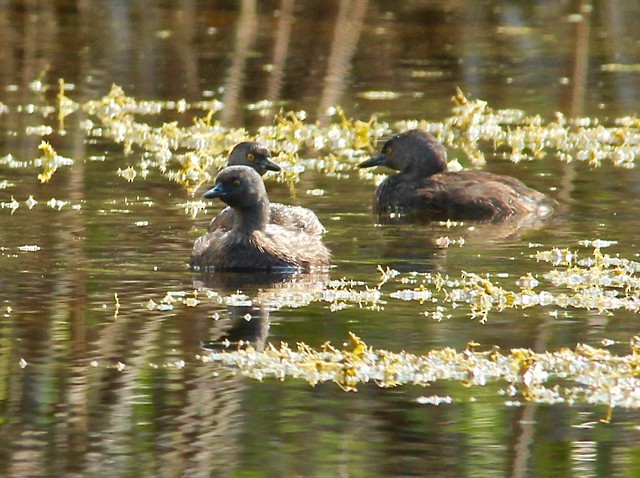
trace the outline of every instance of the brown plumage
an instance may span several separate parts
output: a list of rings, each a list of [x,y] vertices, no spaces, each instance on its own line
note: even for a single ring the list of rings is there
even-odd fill
[[[314,235],[321,235],[325,233],[325,229],[313,211],[299,206],[290,206],[277,203],[270,203],[270,222],[288,228],[298,229]],[[281,171],[280,166],[271,161],[269,150],[254,142],[242,142],[235,146],[229,157],[229,166],[240,165],[251,167],[262,177],[267,171]],[[209,233],[218,229],[228,231],[233,227],[234,219],[234,212],[232,208],[226,207],[210,223],[208,227]]]
[[[288,228],[270,222],[270,205],[262,179],[254,169],[246,166],[230,166],[222,171],[216,179],[215,187],[205,193],[204,198],[219,198],[232,208],[234,213],[233,227],[229,230],[216,229],[208,232],[196,240],[192,253],[191,266],[224,270],[279,270],[296,268],[307,270],[318,267],[324,267],[330,265],[330,253],[319,237],[296,229]]]
[[[468,171],[453,172],[447,171],[446,149],[431,135],[421,130],[411,130],[393,137],[386,142],[379,154],[360,164],[361,168],[383,165],[401,172],[387,178],[378,186],[374,201],[374,212],[380,215],[395,213],[413,214],[435,220],[452,219],[466,219],[500,221],[515,215],[528,215],[545,216],[551,214],[555,201],[527,186],[516,178],[484,172]]]

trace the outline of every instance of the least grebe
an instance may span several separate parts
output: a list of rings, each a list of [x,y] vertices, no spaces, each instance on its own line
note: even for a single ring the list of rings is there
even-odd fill
[[[270,205],[262,178],[254,169],[246,166],[230,166],[221,171],[215,182],[215,186],[204,194],[204,198],[219,198],[233,209],[234,221],[231,230],[218,229],[208,232],[196,240],[192,254],[191,265],[222,270],[281,270],[287,268],[299,268],[307,271],[313,268],[328,266],[330,262],[330,253],[319,237],[294,228],[289,228],[270,222]]]
[[[512,177],[483,172],[471,171],[452,172],[447,170],[447,157],[445,148],[431,135],[425,131],[414,129],[393,137],[384,144],[380,153],[360,164],[360,168],[384,165],[400,172],[386,178],[377,188],[374,201],[374,212],[381,215],[396,213],[414,214],[431,219],[466,219],[500,221],[512,216],[520,214],[547,216],[552,212],[555,201]]]
[[[270,151],[256,142],[241,142],[234,147],[229,155],[228,166],[240,165],[252,167],[261,177],[268,171],[278,172],[282,170],[280,166],[272,161]]]
[[[298,206],[291,206],[278,203],[270,203],[271,222],[286,227],[302,230],[310,234],[319,235],[324,234],[325,229],[315,214],[311,210]],[[251,167],[261,176],[268,171],[281,171],[281,167],[272,161],[270,151],[255,142],[243,142],[236,145],[230,154],[228,166],[241,165]],[[234,221],[232,208],[227,207],[209,223],[208,231],[211,232],[217,229],[230,230]]]

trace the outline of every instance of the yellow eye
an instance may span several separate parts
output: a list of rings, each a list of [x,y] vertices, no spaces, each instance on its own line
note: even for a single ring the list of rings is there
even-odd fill
[[[247,160],[253,162],[255,159],[255,155],[252,153],[248,153],[246,156]]]
[[[233,186],[237,187],[240,186],[241,182],[239,179],[235,179],[233,182]]]
[[[387,146],[384,151],[384,154],[388,155],[386,156],[391,156],[393,153],[393,148],[389,146]]]

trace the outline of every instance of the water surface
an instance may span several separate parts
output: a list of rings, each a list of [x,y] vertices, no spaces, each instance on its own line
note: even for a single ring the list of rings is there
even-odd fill
[[[348,117],[392,122],[405,119],[439,121],[450,115],[455,87],[495,108],[518,108],[550,120],[555,112],[607,121],[639,111],[640,39],[636,23],[639,7],[631,3],[485,2],[358,1],[322,2],[283,0],[279,2],[16,2],[0,7],[0,100],[8,108],[0,117],[0,156],[28,162],[40,156],[41,136],[26,129],[44,123],[54,129],[45,139],[75,164],[58,169],[50,182],[40,184],[37,167],[0,164],[0,202],[19,201],[19,209],[0,208],[0,438],[0,473],[4,476],[529,476],[633,476],[638,474],[638,412],[617,407],[608,424],[606,406],[508,404],[501,384],[467,388],[456,382],[382,389],[373,384],[360,385],[357,393],[346,393],[334,384],[246,379],[201,360],[203,343],[245,338],[257,345],[304,342],[316,348],[326,341],[341,345],[352,331],[373,347],[419,354],[445,347],[464,349],[470,341],[507,350],[523,347],[539,352],[611,340],[616,353],[626,353],[638,319],[632,312],[545,307],[491,313],[486,324],[470,319],[468,310],[447,308],[443,321],[432,320],[438,304],[392,299],[397,283],[382,286],[382,308],[349,303],[342,309],[327,301],[301,302],[300,289],[313,293],[322,281],[346,278],[374,288],[381,278],[376,266],[460,277],[462,271],[488,275],[508,289],[526,272],[541,278],[551,267],[532,258],[537,250],[565,247],[592,254],[579,240],[601,238],[618,242],[606,252],[638,261],[640,175],[637,170],[561,162],[551,154],[540,160],[513,164],[486,145],[487,171],[515,176],[559,200],[563,207],[550,223],[530,229],[482,225],[473,229],[396,222],[381,224],[369,212],[374,185],[351,173],[340,179],[305,172],[293,196],[287,186],[266,178],[271,200],[312,207],[329,230],[325,238],[335,266],[326,277],[296,278],[294,282],[246,284],[192,273],[187,266],[192,243],[219,210],[219,203],[193,218],[183,211],[192,194],[154,169],[147,178],[128,182],[116,172],[140,161],[142,150],[126,154],[111,138],[88,136],[82,126],[88,115],[79,111],[66,118],[62,135],[55,115],[30,114],[30,109],[55,104],[59,77],[74,87],[65,94],[80,103],[104,96],[115,82],[134,98],[162,100],[220,100],[225,108],[213,117],[228,127],[245,127],[251,135],[280,109],[306,111],[310,121],[329,122],[328,107],[340,105]],[[154,308],[169,293],[190,298],[203,285],[223,297],[241,289],[248,301],[228,305],[200,294],[195,308],[176,301],[171,309]],[[173,120],[186,127],[197,113],[167,112],[140,120],[156,125]],[[453,403],[431,407],[416,400],[423,395],[453,396]],[[296,292],[299,306],[274,307],[276,299]],[[465,238],[463,246],[437,247],[437,238]],[[271,109],[254,107],[264,99],[274,102]],[[67,203],[58,208],[46,205],[53,198]],[[31,209],[25,205],[30,195],[39,203]],[[464,154],[449,152],[467,166]]]

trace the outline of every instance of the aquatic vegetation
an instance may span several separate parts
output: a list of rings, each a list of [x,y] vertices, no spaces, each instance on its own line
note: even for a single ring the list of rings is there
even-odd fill
[[[482,164],[486,160],[481,148],[482,144],[492,145],[494,150],[513,162],[538,159],[550,152],[563,162],[586,161],[592,167],[598,167],[606,159],[616,167],[629,168],[634,167],[634,161],[640,152],[640,122],[634,117],[617,118],[609,125],[605,126],[597,118],[566,118],[562,113],[556,112],[554,121],[546,122],[538,115],[528,116],[523,111],[511,109],[494,110],[483,100],[468,100],[459,89],[452,100],[454,105],[451,117],[436,123],[412,120],[398,122],[393,126],[401,131],[418,127],[433,133],[449,147],[461,149],[473,164]]]
[[[73,159],[59,155],[51,145],[47,141],[42,141],[38,147],[42,152],[42,156],[30,161],[21,161],[17,160],[10,154],[4,157],[0,158],[0,166],[4,165],[11,169],[31,167],[42,168],[42,172],[37,175],[41,183],[45,183],[49,181],[58,168],[62,166],[70,166],[74,164]],[[26,133],[31,134],[45,135],[50,133],[43,131],[31,130]],[[2,189],[9,187],[9,183],[5,179]]]
[[[124,169],[119,168],[117,171],[117,174],[125,179],[129,182],[132,182],[135,178],[137,174],[137,173],[134,168],[133,168],[129,166],[130,167],[128,167]]]
[[[65,91],[74,89],[74,85],[65,84],[63,79],[58,79],[59,91],[57,96],[58,106],[58,127],[60,131],[64,131],[64,122],[65,118],[79,109],[80,105],[66,96]]]
[[[0,114],[14,107],[16,112],[41,116],[45,123],[56,116],[58,124],[29,125],[24,133],[33,136],[63,135],[65,126],[79,112],[84,112],[79,128],[90,139],[104,138],[121,145],[127,158],[113,167],[113,174],[127,182],[142,181],[154,173],[183,186],[191,195],[226,164],[228,151],[241,140],[256,140],[268,146],[284,171],[272,177],[293,187],[306,170],[340,178],[352,176],[363,156],[371,154],[380,138],[418,126],[436,135],[451,149],[460,151],[476,167],[486,161],[487,153],[515,162],[553,156],[562,161],[584,161],[595,168],[607,161],[620,168],[633,168],[640,146],[640,120],[634,117],[618,118],[606,124],[591,118],[569,119],[558,113],[550,122],[515,109],[493,110],[485,101],[468,99],[458,90],[450,116],[436,123],[410,119],[390,125],[373,117],[365,120],[347,117],[339,107],[332,108],[327,122],[310,121],[304,111],[281,111],[253,132],[224,125],[215,118],[224,105],[218,101],[148,101],[129,97],[117,85],[103,98],[81,104],[68,97],[70,88],[61,81],[56,106],[0,106]],[[331,281],[328,277],[296,278],[254,291],[223,292],[215,287],[166,292],[145,301],[149,313],[174,311],[182,307],[189,309],[263,306],[272,310],[303,307],[313,303],[323,304],[329,314],[339,314],[347,308],[361,308],[374,315],[395,301],[416,303],[417,320],[441,321],[468,318],[483,324],[500,312],[542,307],[554,318],[560,309],[588,310],[605,316],[621,311],[639,312],[640,262],[603,252],[615,242],[594,239],[579,244],[590,251],[532,246],[531,264],[547,264],[547,271],[512,277],[467,269],[454,274],[405,272],[379,267],[379,277],[368,281],[347,277]],[[509,404],[531,401],[550,403],[589,403],[617,407],[638,407],[639,338],[633,338],[629,355],[613,355],[609,350],[582,345],[569,349],[537,353],[519,348],[504,353],[494,347],[482,352],[472,345],[462,352],[446,348],[421,355],[373,349],[353,335],[349,346],[341,349],[326,343],[318,351],[302,343],[294,349],[285,344],[259,353],[252,349],[212,353],[202,357],[251,377],[300,377],[313,384],[331,380],[347,391],[371,380],[384,387],[412,384],[425,385],[441,380],[456,381],[468,388],[503,382],[501,392]],[[42,141],[40,158],[23,160],[10,154],[0,158],[0,168],[33,168],[41,182],[47,182],[64,166],[77,167],[81,160],[60,156],[48,142]],[[0,210],[12,214],[45,207],[81,209],[83,202],[62,199],[12,195],[13,182],[0,180],[0,189],[7,191]],[[439,225],[448,231],[435,239],[436,248],[465,247],[466,238],[455,233],[463,224],[448,222]],[[148,197],[107,202],[96,214],[128,214],[132,203],[154,206]],[[199,200],[179,200],[175,206],[193,219],[208,206]],[[39,252],[40,245],[22,242],[2,249],[7,254]],[[258,101],[248,109],[267,116],[275,105]],[[114,293],[115,317],[122,321],[126,311]],[[358,171],[362,180],[378,181],[385,176]],[[109,151],[85,159],[104,162],[112,159]],[[388,99],[387,92],[368,92],[369,98]],[[307,195],[323,196],[323,189],[303,189]],[[448,399],[426,398],[423,403],[443,403]],[[163,123],[157,118],[168,113],[175,120]],[[46,91],[46,85],[33,83],[33,91]],[[141,219],[133,224],[142,228],[150,223]]]
[[[557,309],[580,309],[596,311],[602,314],[610,314],[619,309],[640,313],[640,262],[603,253],[601,249],[614,245],[610,240],[581,241],[581,245],[592,248],[590,255],[583,257],[580,251],[554,248],[535,252],[531,257],[532,261],[551,263],[551,269],[539,275],[528,273],[512,280],[512,285],[504,284],[509,277],[464,271],[458,276],[427,272],[402,272],[389,268],[377,267],[380,278],[377,284],[351,278],[345,278],[330,280],[326,277],[301,275],[294,280],[282,282],[263,289],[253,297],[233,293],[229,294],[203,287],[191,292],[171,292],[158,302],[150,299],[148,307],[152,310],[171,310],[178,302],[192,307],[202,302],[224,305],[262,305],[273,309],[302,307],[312,303],[326,303],[329,311],[335,313],[347,308],[356,307],[372,311],[384,311],[386,305],[393,300],[423,304],[426,309],[420,314],[438,322],[465,314],[471,319],[485,324],[492,314],[511,309],[521,310],[536,307],[548,308],[551,316],[557,316]],[[186,303],[187,297],[193,297],[193,302]]]
[[[74,164],[73,160],[59,155],[49,143],[42,141],[38,148],[43,151],[43,156],[34,161],[34,166],[43,168],[43,172],[38,175],[38,179],[43,183],[48,182],[60,166],[69,166]]]
[[[140,171],[155,167],[169,179],[185,186],[190,192],[194,192],[201,184],[212,181],[212,175],[208,172],[226,165],[228,151],[239,142],[247,140],[257,140],[272,150],[275,161],[283,167],[283,171],[277,175],[278,180],[292,184],[298,181],[300,173],[310,167],[336,176],[343,170],[341,156],[352,156],[360,149],[371,150],[380,132],[374,118],[368,122],[347,119],[339,108],[333,110],[339,121],[326,127],[306,122],[306,112],[281,113],[275,116],[273,125],[260,127],[254,136],[241,128],[228,128],[213,120],[213,116],[223,105],[216,101],[190,104],[186,103],[139,101],[125,95],[121,88],[114,86],[109,94],[99,100],[89,102],[82,107],[85,112],[95,116],[102,122],[98,129],[92,123],[86,127],[91,135],[108,137],[124,145],[125,153],[132,153],[134,146],[144,151],[139,167]],[[181,113],[195,109],[207,111],[205,118],[194,118],[192,126],[179,126],[177,122],[166,123],[156,127],[136,120],[136,115],[155,115],[167,110],[174,110]],[[318,160],[301,159],[299,155],[304,148],[324,150],[329,154]],[[136,175],[130,172],[125,178],[132,180]]]
[[[172,310],[175,306],[181,304],[191,308],[203,303],[225,306],[250,306],[255,305],[266,306],[273,310],[284,308],[299,308],[315,302],[327,303],[330,311],[334,312],[351,307],[355,307],[371,310],[380,310],[384,303],[380,291],[376,288],[370,287],[363,281],[349,280],[344,278],[340,279],[329,280],[327,275],[323,273],[313,274],[294,274],[286,280],[261,289],[256,295],[250,297],[241,291],[237,291],[229,293],[205,287],[198,288],[192,291],[173,291],[166,293],[164,297],[157,301],[150,299],[147,304],[148,310]]]
[[[68,201],[61,200],[54,198],[52,198],[43,203],[51,209],[55,209],[59,211],[70,205],[73,210],[79,210],[82,208],[82,204],[72,204]],[[12,215],[19,208],[21,203],[12,196],[11,195],[10,201],[0,201],[0,209],[9,209]],[[30,194],[29,198],[24,201],[25,206],[30,210],[37,206],[40,202],[36,200]]]
[[[307,168],[341,178],[354,169],[360,158],[374,150],[377,139],[397,132],[418,127],[433,133],[450,148],[462,151],[472,164],[479,165],[485,162],[484,150],[487,145],[512,162],[538,159],[550,153],[563,161],[586,161],[594,168],[607,159],[620,168],[633,167],[635,158],[640,152],[639,120],[632,118],[618,118],[608,127],[591,118],[568,119],[558,112],[552,122],[546,122],[539,116],[527,116],[524,111],[510,109],[492,110],[484,100],[468,100],[459,89],[453,99],[452,115],[439,122],[427,122],[423,120],[404,120],[391,126],[373,117],[366,121],[347,118],[338,106],[330,110],[332,123],[309,122],[304,111],[281,112],[274,117],[273,124],[260,127],[253,135],[241,128],[229,128],[212,119],[223,105],[216,101],[188,103],[183,100],[163,102],[143,101],[126,96],[121,88],[114,86],[109,94],[98,100],[82,104],[82,110],[100,119],[101,127],[90,129],[90,134],[106,136],[123,145],[128,154],[136,147],[144,151],[138,167],[141,172],[155,166],[171,180],[182,184],[192,193],[200,184],[211,180],[210,169],[222,167],[226,160],[226,154],[237,142],[249,139],[263,143],[274,152],[274,159],[284,167],[276,179],[293,185]],[[208,111],[204,118],[194,118],[192,126],[181,126],[176,122],[154,126],[136,119],[142,115],[155,115],[168,110],[182,113],[194,110]],[[358,176],[379,182],[383,176],[361,171]],[[460,167],[454,159],[452,169]],[[313,159],[304,156],[312,151]]]
[[[460,351],[449,348],[431,351],[421,356],[403,352],[396,353],[370,347],[357,336],[350,334],[349,343],[340,349],[326,342],[317,350],[299,342],[294,349],[284,342],[278,347],[271,345],[263,352],[258,352],[251,347],[235,351],[212,352],[202,357],[203,362],[216,362],[245,376],[260,380],[271,378],[282,380],[292,378],[304,380],[312,385],[332,381],[345,391],[356,391],[359,385],[371,382],[384,388],[406,385],[428,386],[439,381],[455,381],[466,387],[483,387],[493,382],[504,383],[500,392],[511,406],[524,402],[604,405],[612,409],[616,407],[640,408],[640,337],[631,339],[629,355],[616,355],[606,349],[579,344],[572,350],[566,348],[553,352],[536,353],[528,349],[513,349],[503,354],[497,347],[482,351],[477,350],[479,344],[469,344],[466,350]]]
[[[202,200],[195,200],[193,201],[187,201],[183,203],[178,204],[177,206],[183,208],[186,214],[193,219],[195,219],[201,211],[206,211],[210,203]]]
[[[542,286],[540,280],[529,273],[515,280],[515,288],[504,288],[489,274],[480,274],[464,271],[457,277],[435,273],[419,273],[415,272],[404,274],[394,271],[379,269],[382,276],[380,285],[393,282],[412,287],[399,289],[389,294],[390,298],[406,301],[437,304],[435,311],[424,311],[425,316],[438,320],[444,319],[442,304],[448,304],[453,309],[468,307],[470,319],[478,319],[485,324],[491,312],[498,312],[508,309],[524,309],[536,306],[597,310],[600,314],[622,309],[636,313],[640,312],[640,263],[603,253],[602,248],[610,246],[612,241],[581,241],[584,246],[593,246],[591,257],[580,258],[579,252],[554,248],[550,250],[538,251],[533,257],[539,261],[550,262],[553,268],[541,276],[550,283],[546,287]],[[557,290],[560,286],[568,290]]]
[[[147,303],[147,308],[150,310],[166,311],[173,310],[174,304],[179,303],[189,307],[196,307],[199,303],[195,293],[191,296],[183,291],[170,291],[163,297],[159,303],[157,303],[151,298]]]
[[[10,209],[12,215],[20,206],[19,202],[12,196],[11,197],[10,201],[4,201],[0,202],[0,208],[3,209]]]
[[[538,159],[550,154],[562,161],[585,161],[594,168],[607,161],[618,167],[631,168],[640,152],[640,120],[634,117],[616,118],[606,125],[596,118],[567,118],[558,112],[549,123],[537,115],[529,116],[523,111],[512,109],[493,110],[485,101],[467,99],[459,89],[454,96],[451,115],[441,121],[431,122],[411,118],[391,125],[372,117],[367,120],[348,118],[338,106],[329,109],[329,123],[310,122],[305,111],[281,111],[273,117],[272,123],[260,127],[253,133],[221,124],[214,116],[225,106],[216,99],[188,102],[184,100],[155,101],[132,98],[116,85],[104,97],[81,104],[66,96],[73,87],[60,80],[56,106],[18,105],[16,111],[47,118],[57,111],[58,131],[64,135],[64,123],[79,110],[90,116],[79,125],[88,137],[106,137],[122,145],[126,155],[136,153],[135,160],[125,168],[118,168],[116,173],[128,181],[146,178],[152,169],[182,185],[192,194],[203,184],[211,182],[216,170],[226,164],[228,152],[240,141],[255,140],[272,150],[275,159],[284,169],[274,177],[292,188],[304,171],[311,170],[339,178],[348,177],[362,158],[372,152],[380,138],[413,128],[425,129],[435,135],[451,149],[461,151],[474,166],[486,162],[486,149],[491,149],[499,156],[514,162]],[[11,156],[0,159],[0,163],[12,167],[42,166],[43,170],[38,177],[42,182],[47,182],[60,166],[73,164],[73,160],[59,156],[47,143],[42,142],[44,155],[34,162],[13,160]],[[167,113],[185,118],[182,123],[175,121],[155,125],[142,119]],[[29,126],[26,134],[44,136],[53,134],[51,125]],[[385,176],[360,170],[357,177],[379,183]],[[251,111],[272,111],[270,101],[267,109],[259,102],[249,107]],[[460,169],[459,163],[453,158],[450,170]],[[375,96],[387,97],[386,92],[370,92]],[[450,243],[444,237],[443,248]]]

